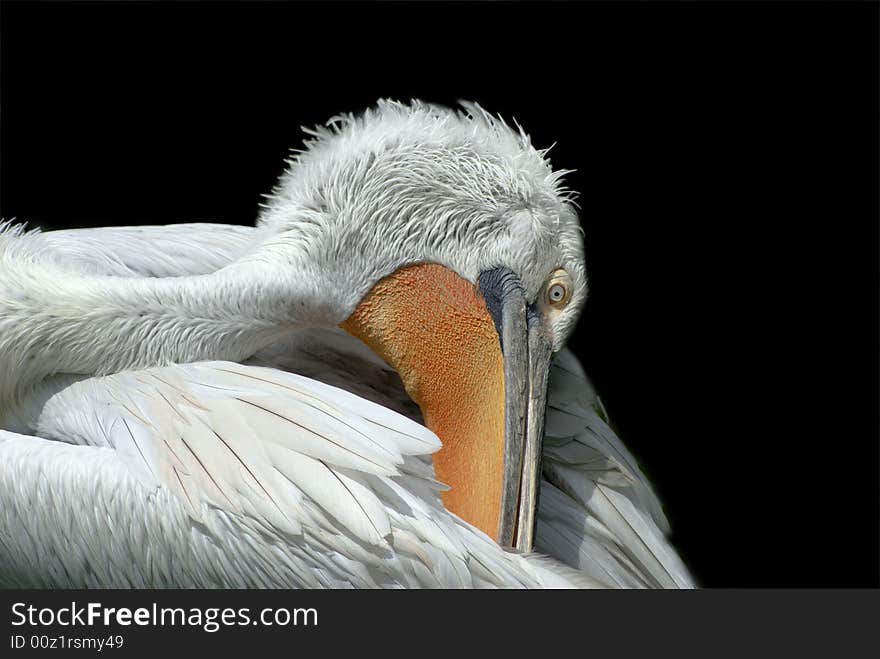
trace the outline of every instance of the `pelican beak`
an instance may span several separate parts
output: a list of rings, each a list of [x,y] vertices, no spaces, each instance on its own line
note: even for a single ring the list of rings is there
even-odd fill
[[[503,359],[504,385],[504,429],[503,474],[499,520],[498,543],[527,553],[533,551],[541,468],[541,454],[546,408],[547,380],[552,349],[544,329],[540,313],[535,307],[527,305],[521,281],[505,267],[482,272],[479,278],[479,288],[497,330]]]
[[[482,273],[476,285],[439,264],[418,264],[402,268],[378,282],[340,326],[366,343],[397,372],[411,399],[418,404],[426,425],[444,442],[442,448],[432,456],[437,479],[450,487],[440,495],[446,508],[505,545],[527,553],[533,549],[548,371],[551,349],[545,336],[541,314],[535,307],[527,305],[521,281],[509,270],[497,268]]]

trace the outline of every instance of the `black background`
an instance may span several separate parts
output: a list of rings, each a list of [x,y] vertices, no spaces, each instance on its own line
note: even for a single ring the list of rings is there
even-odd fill
[[[704,586],[878,586],[878,411],[877,4],[788,3],[295,5],[279,4],[26,4],[3,2],[0,47],[0,215],[50,227],[195,221],[253,223],[261,196],[273,185],[289,148],[300,145],[300,124],[317,124],[342,111],[358,111],[381,97],[417,98],[449,104],[467,98],[521,122],[540,148],[555,142],[554,165],[577,170],[568,181],[580,193],[592,294],[571,344],[594,380],[619,431],[659,490],[673,524],[675,544]]]

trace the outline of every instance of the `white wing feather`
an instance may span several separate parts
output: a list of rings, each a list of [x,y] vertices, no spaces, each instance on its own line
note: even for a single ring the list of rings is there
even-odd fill
[[[693,581],[666,537],[670,529],[658,499],[636,461],[607,423],[602,405],[576,358],[566,349],[556,355],[551,370],[543,456],[543,476],[539,506],[536,549],[560,560],[607,587],[634,588],[657,587],[693,587]],[[418,409],[410,406],[397,376],[363,344],[343,333],[305,330],[254,356],[251,362],[302,373],[346,389],[421,421]]]
[[[239,514],[257,514],[274,528],[292,534],[300,534],[300,524],[287,507],[304,493],[362,541],[378,545],[389,532],[389,523],[371,493],[336,470],[343,469],[384,476],[396,475],[405,455],[414,452],[430,453],[441,446],[435,436],[422,426],[346,392],[294,374],[226,362],[210,362],[128,372],[76,382],[46,401],[38,422],[38,434],[45,438],[114,448],[126,461],[145,486],[163,485],[179,496],[192,516],[201,522],[201,502]]]
[[[440,445],[436,437],[422,425],[344,391],[289,373],[223,361],[131,371],[77,382],[48,397],[38,418],[39,438],[0,431],[0,497],[4,502],[0,524],[0,581],[3,585],[213,587],[526,587],[597,586],[595,582],[570,573],[554,562],[507,553],[484,534],[443,509],[427,459]]]
[[[688,588],[694,586],[692,578],[667,539],[668,523],[656,495],[634,459],[607,423],[601,403],[575,357],[566,349],[556,355],[551,371],[543,459],[543,473],[550,486],[542,486],[536,548],[560,558],[607,584],[628,587]]]
[[[40,434],[81,447],[0,431],[1,542],[11,560],[0,564],[0,583],[19,585],[309,586],[314,587],[429,585],[455,586],[566,585],[629,587],[694,585],[666,538],[668,524],[657,499],[635,461],[605,421],[601,403],[576,360],[567,350],[558,354],[551,374],[537,540],[538,548],[582,571],[580,576],[534,558],[511,557],[488,538],[441,509],[430,458],[437,439],[422,426],[389,411],[396,410],[418,422],[422,419],[392,371],[365,347],[341,332],[304,331],[258,354],[249,362],[308,375],[332,386],[277,371],[223,363],[178,366],[86,380],[72,385],[61,377],[46,385],[47,404],[37,395],[11,420],[17,429],[39,415]],[[213,271],[246,251],[256,235],[252,227],[198,224],[75,230],[26,234],[32,249],[79,271],[124,276],[173,276]]]

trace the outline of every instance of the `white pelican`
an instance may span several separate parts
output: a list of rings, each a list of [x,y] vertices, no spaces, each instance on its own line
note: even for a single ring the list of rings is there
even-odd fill
[[[473,104],[456,111],[419,103],[382,102],[359,117],[344,116],[315,131],[268,199],[256,228],[204,225],[28,232],[8,224],[0,229],[0,584],[8,586],[71,587],[690,587],[693,582],[666,537],[667,525],[658,501],[634,460],[608,426],[601,404],[575,358],[563,348],[588,294],[580,227],[558,173],[526,137]]]

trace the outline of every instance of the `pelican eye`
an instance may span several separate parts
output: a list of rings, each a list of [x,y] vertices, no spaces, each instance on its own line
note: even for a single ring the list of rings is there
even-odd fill
[[[554,271],[548,280],[545,289],[546,303],[552,307],[559,309],[563,308],[569,302],[572,292],[572,282],[570,277],[565,270],[559,269]]]

